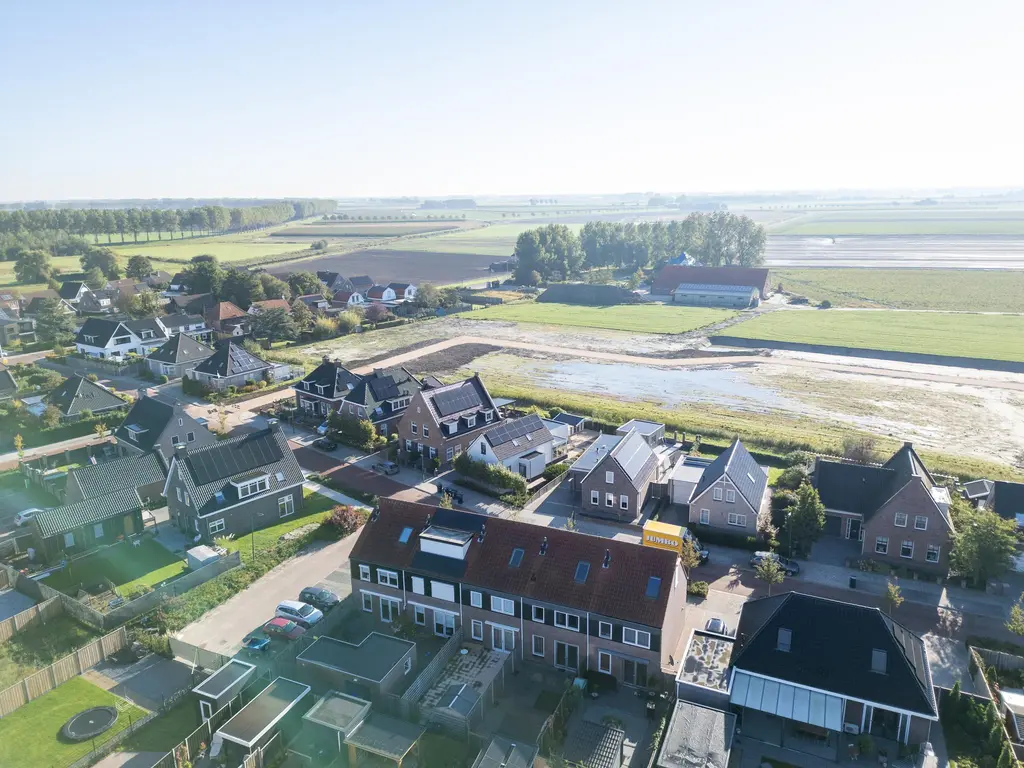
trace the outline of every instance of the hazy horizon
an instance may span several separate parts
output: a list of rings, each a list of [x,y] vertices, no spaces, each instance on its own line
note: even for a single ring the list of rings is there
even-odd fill
[[[1024,188],[1024,152],[1020,151],[1018,93],[1024,66],[1015,35],[1024,21],[1024,6],[1006,1],[889,3],[874,0],[848,5],[783,0],[771,6],[744,1],[717,8],[681,2],[520,2],[514,8],[442,2],[431,5],[310,3],[296,8],[266,2],[145,6],[116,0],[97,6],[48,1],[6,9],[0,40],[10,118],[0,123],[0,201],[149,198],[614,195],[633,193],[758,194],[975,190],[996,193]]]

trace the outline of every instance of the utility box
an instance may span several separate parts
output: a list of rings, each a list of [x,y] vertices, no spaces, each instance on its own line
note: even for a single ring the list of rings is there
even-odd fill
[[[202,567],[213,563],[219,560],[221,556],[217,549],[206,545],[200,545],[186,551],[186,559],[189,568],[194,571]]]

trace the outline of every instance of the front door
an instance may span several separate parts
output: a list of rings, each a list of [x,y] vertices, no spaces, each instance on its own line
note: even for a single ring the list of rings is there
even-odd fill
[[[135,533],[134,524],[134,515],[126,515],[124,518],[124,534],[126,538],[134,534]]]
[[[213,703],[204,700],[200,700],[199,706],[200,706],[201,717],[204,722],[213,717]]]
[[[494,650],[512,652],[515,646],[515,632],[510,629],[497,626],[492,626],[492,647]]]
[[[623,681],[626,685],[647,688],[647,663],[630,660],[624,660],[624,665]]]
[[[579,667],[579,646],[568,644],[561,641],[555,641],[555,666],[573,671],[578,673]]]
[[[455,614],[445,613],[436,610],[433,612],[434,618],[434,626],[435,634],[442,637],[450,637],[454,634],[455,622]]]
[[[854,540],[859,540],[861,527],[861,522],[859,519],[851,518],[847,518],[846,525],[846,538]]]

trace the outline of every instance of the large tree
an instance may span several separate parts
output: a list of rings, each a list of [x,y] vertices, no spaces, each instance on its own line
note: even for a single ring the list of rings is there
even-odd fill
[[[301,271],[292,273],[288,277],[288,284],[294,296],[319,294],[325,296],[329,295],[329,291],[325,283],[318,278],[316,274],[308,271]]]
[[[158,294],[152,291],[145,291],[127,297],[123,303],[123,310],[135,319],[153,317],[160,313],[160,299]]]
[[[977,586],[983,586],[992,578],[1000,576],[1012,567],[1016,546],[1016,521],[1002,518],[994,512],[982,509],[968,516],[961,515],[953,522],[956,526],[951,554],[951,564],[953,569],[971,580]]]
[[[14,271],[17,282],[22,284],[41,283],[46,282],[52,275],[52,268],[49,254],[41,250],[20,250],[15,257]]]
[[[265,338],[271,341],[293,340],[299,335],[299,328],[295,321],[285,309],[276,308],[262,311],[253,317],[251,324],[254,335],[258,338]]]
[[[126,270],[126,275],[140,281],[150,274],[154,271],[151,260],[146,256],[140,254],[130,257]]]
[[[75,338],[75,320],[74,315],[66,310],[63,303],[59,299],[53,298],[46,298],[41,300],[39,310],[36,316],[36,333],[40,340],[48,344],[56,344],[67,345]]]
[[[187,273],[188,277],[186,281],[194,294],[209,293],[219,296],[225,276],[224,271],[220,267],[215,257],[206,255],[201,255],[192,258]]]
[[[111,249],[99,247],[92,247],[79,257],[84,272],[96,267],[107,279],[114,280],[122,278],[122,271],[116,255]]]
[[[825,508],[820,499],[817,491],[809,482],[805,482],[796,490],[796,502],[786,510],[786,517],[784,527],[779,538],[789,549],[790,556],[797,554],[805,556],[809,553],[812,545],[820,536],[824,528],[825,520]]]
[[[314,318],[313,314],[307,305],[299,299],[295,299],[292,305],[292,318],[301,334],[308,331],[312,328],[314,322]]]
[[[220,298],[232,302],[243,309],[248,309],[251,303],[265,298],[262,284],[256,275],[244,269],[229,269],[224,271],[224,277],[219,294]]]
[[[416,292],[415,304],[421,308],[430,309],[434,309],[440,306],[440,292],[432,283],[423,283]]]
[[[103,288],[106,284],[107,280],[106,278],[98,267],[93,266],[87,269],[85,273],[85,283],[93,290],[98,290]]]
[[[280,279],[269,273],[259,273],[258,278],[266,299],[279,299],[290,300],[291,296],[291,290],[287,282]]]

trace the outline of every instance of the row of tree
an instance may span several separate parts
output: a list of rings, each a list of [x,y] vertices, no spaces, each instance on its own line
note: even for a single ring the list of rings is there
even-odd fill
[[[123,244],[129,236],[136,243],[144,232],[148,241],[154,233],[160,240],[165,232],[172,238],[176,232],[183,238],[186,232],[192,235],[258,229],[298,219],[330,213],[337,207],[334,200],[297,200],[263,204],[255,206],[230,208],[214,205],[199,206],[186,209],[141,209],[137,208],[109,210],[85,209],[48,209],[0,211],[0,235],[51,231],[79,237],[91,235],[97,243],[101,235],[105,235],[108,243],[118,236]]]
[[[766,236],[764,228],[749,218],[721,211],[710,213],[693,213],[682,220],[629,223],[594,221],[586,223],[578,236],[566,225],[552,224],[522,233],[517,240],[514,255],[517,259],[516,279],[524,284],[532,282],[534,273],[544,280],[555,278],[568,279],[579,276],[586,269],[605,267],[627,267],[634,271],[650,266],[659,267],[685,252],[692,262],[706,266],[757,266],[763,264]]]

